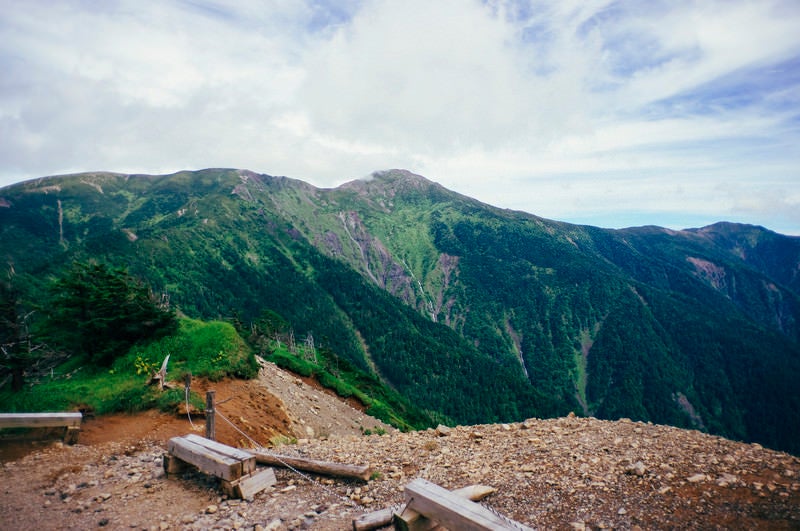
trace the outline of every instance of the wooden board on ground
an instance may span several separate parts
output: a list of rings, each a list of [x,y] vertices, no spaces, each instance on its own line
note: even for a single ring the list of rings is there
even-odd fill
[[[192,465],[204,472],[220,478],[223,490],[230,496],[246,499],[252,499],[259,492],[275,484],[276,478],[273,470],[269,468],[260,470],[256,470],[256,458],[252,453],[192,434],[181,437],[174,437],[168,441],[168,453],[164,458],[164,469],[168,475],[180,472],[187,464]]]
[[[395,509],[391,507],[387,508],[362,515],[358,518],[353,520],[353,531],[369,531],[387,526],[392,523],[392,521]]]
[[[238,479],[243,475],[243,465],[242,460],[220,452],[200,442],[184,437],[174,437],[168,441],[168,452],[175,457],[198,468],[202,471],[227,481]],[[248,467],[249,471],[255,468]]]
[[[448,529],[470,531],[503,530],[525,530],[530,529],[520,524],[502,517],[492,512],[480,505],[455,494],[440,486],[426,480],[419,478],[406,485],[405,492],[407,507],[442,525]]]
[[[241,475],[250,474],[256,470],[256,459],[254,454],[241,449],[236,448],[193,434],[187,434],[184,438],[189,441],[202,446],[219,454],[241,461],[242,465],[242,470]]]
[[[368,531],[387,526],[392,523],[395,513],[395,509],[391,507],[363,515],[353,521],[353,531]],[[423,527],[433,529],[439,524],[432,521],[412,509],[405,508],[402,513],[396,516],[403,521],[398,527],[405,525],[407,527]],[[451,491],[457,495],[473,501],[480,501],[496,491],[493,487],[482,485],[471,485]]]
[[[228,495],[248,500],[252,500],[255,495],[259,492],[274,485],[277,481],[273,468],[265,468],[242,477],[232,482],[223,482],[223,488]]]
[[[395,516],[395,528],[405,531],[430,531],[441,527],[439,522],[431,519],[407,506],[401,513]],[[475,502],[479,501],[496,492],[496,488],[482,485],[471,485],[462,488],[449,491],[453,494],[468,500]]]
[[[354,465],[320,461],[276,454],[264,451],[252,450],[247,450],[254,455],[258,463],[274,466],[293,468],[298,470],[331,476],[359,479],[364,481],[368,481],[372,474],[372,469],[367,465]]]

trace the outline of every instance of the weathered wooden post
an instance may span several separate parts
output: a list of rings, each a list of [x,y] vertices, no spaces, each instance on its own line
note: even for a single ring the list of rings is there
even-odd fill
[[[205,437],[211,440],[215,440],[215,418],[214,403],[215,391],[211,390],[206,392],[206,409],[205,413],[206,417],[206,424]]]

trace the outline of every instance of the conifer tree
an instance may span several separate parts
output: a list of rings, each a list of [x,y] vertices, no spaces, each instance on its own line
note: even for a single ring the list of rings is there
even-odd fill
[[[110,365],[116,357],[123,355],[136,343],[164,336],[174,331],[177,326],[177,320],[173,311],[160,307],[149,288],[142,282],[130,275],[125,268],[112,267],[102,263],[89,263],[75,262],[66,274],[53,284],[53,298],[48,323],[48,329],[51,340],[74,354],[81,353],[88,355],[93,362],[102,365]]]
[[[3,280],[0,284],[0,374],[11,372],[12,382],[12,388],[16,391],[22,388],[24,381],[24,371],[28,362],[27,331],[19,310],[19,293],[10,281]]]

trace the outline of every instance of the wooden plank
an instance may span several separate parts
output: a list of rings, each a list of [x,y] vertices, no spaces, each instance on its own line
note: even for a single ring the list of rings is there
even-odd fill
[[[247,451],[229,446],[222,443],[199,436],[195,434],[187,434],[184,438],[215,452],[238,460],[242,462],[242,476],[256,471],[256,459],[255,455]]]
[[[0,428],[29,427],[29,428],[46,427],[80,427],[83,415],[79,412],[49,412],[47,413],[0,413]]]
[[[392,521],[394,513],[394,508],[391,507],[365,514],[353,520],[353,531],[369,531],[383,527],[388,526]]]
[[[476,484],[463,487],[452,491],[455,494],[466,499],[477,502],[484,499],[497,491],[494,487]]]
[[[387,526],[392,523],[395,513],[393,508],[388,508],[363,515],[353,521],[353,531],[368,531]],[[457,495],[473,501],[479,501],[497,491],[492,487],[481,485],[471,485],[451,491]],[[404,523],[402,524],[407,526],[420,519],[425,519],[429,521],[426,517],[411,509],[405,509],[401,515],[398,515],[398,519],[402,519]],[[433,523],[434,526],[439,524]]]
[[[290,467],[298,470],[331,476],[359,479],[363,481],[369,481],[373,471],[368,465],[356,465],[336,463],[281,455],[263,451],[251,450],[255,457],[257,462],[263,464],[280,467]]]
[[[191,466],[187,463],[176,457],[167,453],[163,457],[163,467],[166,475],[176,475],[182,473]]]
[[[174,437],[168,441],[168,450],[170,454],[180,459],[197,467],[202,471],[228,481],[240,478],[242,475],[242,465],[241,461],[219,453],[182,437]]]
[[[241,499],[252,500],[255,495],[263,490],[276,484],[277,480],[273,468],[265,468],[234,481],[230,483],[233,488],[233,495]]]
[[[209,390],[206,394],[205,424],[205,435],[207,439],[213,440],[216,438],[215,431],[215,411],[214,406],[215,394],[215,390]]]
[[[518,523],[504,519],[478,504],[461,497],[440,486],[426,480],[419,478],[406,485],[405,491],[407,507],[452,530],[477,531],[496,530],[527,530],[528,528]]]
[[[66,428],[64,436],[64,442],[71,445],[77,443],[78,437],[80,432],[80,428],[70,426]]]
[[[439,522],[430,519],[411,508],[406,507],[401,514],[396,515],[395,519],[396,523],[396,528],[402,531],[427,531],[434,530],[440,527]],[[461,497],[475,502],[479,501],[496,492],[495,488],[483,485],[471,485],[462,488],[450,491],[454,494]]]

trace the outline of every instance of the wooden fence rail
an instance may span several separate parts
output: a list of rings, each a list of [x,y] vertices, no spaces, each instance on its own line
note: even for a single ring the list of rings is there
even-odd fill
[[[82,414],[79,412],[51,412],[46,413],[0,413],[0,429],[5,428],[34,428],[65,427],[64,441],[71,444],[77,441],[77,437],[79,432],[82,420]]]

